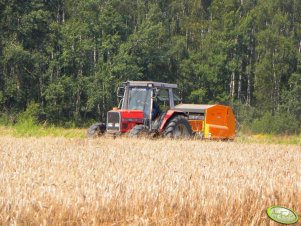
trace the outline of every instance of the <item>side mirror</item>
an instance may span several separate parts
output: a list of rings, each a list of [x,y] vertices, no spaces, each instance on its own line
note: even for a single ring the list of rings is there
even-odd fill
[[[123,102],[123,98],[119,98],[119,100],[117,101],[119,101],[118,105],[118,109],[121,109],[122,107]]]
[[[120,109],[122,105],[124,96],[125,88],[126,87],[118,87],[117,90],[117,96],[118,108]]]
[[[117,97],[119,98],[123,98],[125,89],[125,87],[118,87],[117,92]]]

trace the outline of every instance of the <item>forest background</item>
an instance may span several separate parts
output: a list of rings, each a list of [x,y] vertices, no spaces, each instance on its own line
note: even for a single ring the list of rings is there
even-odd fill
[[[125,80],[151,80],[178,84],[180,94],[184,102],[208,104],[217,103],[229,105],[233,107],[238,120],[244,130],[256,133],[277,133],[288,134],[301,133],[301,0],[165,0],[50,0],[0,0],[0,124],[7,125],[30,120],[34,124],[44,124],[69,127],[89,126],[93,121],[104,121],[108,110],[117,105],[116,88]]]

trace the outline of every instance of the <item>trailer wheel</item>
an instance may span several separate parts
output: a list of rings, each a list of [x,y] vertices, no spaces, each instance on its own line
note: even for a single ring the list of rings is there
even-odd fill
[[[96,123],[89,127],[89,129],[87,131],[87,137],[90,138],[91,138],[103,135],[105,133],[106,129],[106,125],[103,123]]]
[[[164,132],[164,136],[172,138],[188,138],[192,136],[192,129],[187,119],[182,115],[177,115],[171,119],[166,126]]]

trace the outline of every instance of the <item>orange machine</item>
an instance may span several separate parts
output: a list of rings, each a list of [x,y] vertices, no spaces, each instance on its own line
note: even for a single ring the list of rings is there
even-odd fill
[[[188,116],[189,122],[191,126],[193,131],[196,135],[200,135],[202,137],[212,139],[234,139],[235,135],[235,128],[236,128],[235,124],[236,120],[231,107],[222,105],[211,105],[189,104],[180,104],[175,106],[175,109],[185,112]]]

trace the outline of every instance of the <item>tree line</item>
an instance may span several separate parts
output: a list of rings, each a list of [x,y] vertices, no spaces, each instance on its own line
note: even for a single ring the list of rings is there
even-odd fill
[[[34,103],[38,106],[39,120],[62,125],[72,121],[75,125],[82,125],[92,120],[104,120],[107,111],[117,104],[116,89],[121,82],[128,80],[150,80],[177,83],[183,102],[200,103],[218,103],[232,105],[240,123],[257,132],[272,132],[283,133],[300,132],[301,122],[301,0],[295,0],[217,0],[51,0],[0,0],[0,110],[2,116],[16,116]]]

